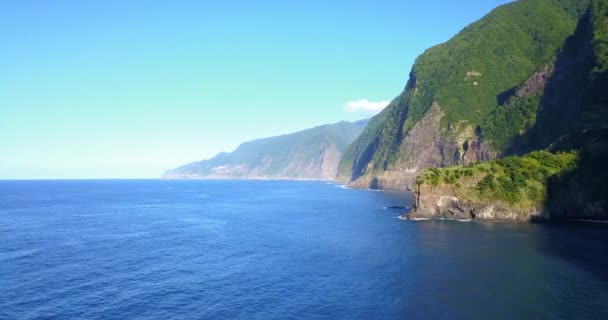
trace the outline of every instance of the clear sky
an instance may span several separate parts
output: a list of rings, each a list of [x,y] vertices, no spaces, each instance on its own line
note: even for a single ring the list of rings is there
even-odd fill
[[[464,27],[506,1],[501,0],[301,1],[234,1],[230,0],[198,1],[107,1],[18,1],[0,2],[0,179],[25,178],[158,178],[164,170],[185,163],[210,157],[220,151],[231,151],[243,141],[291,132],[326,123],[364,118],[401,92],[414,59],[428,47],[446,41]]]

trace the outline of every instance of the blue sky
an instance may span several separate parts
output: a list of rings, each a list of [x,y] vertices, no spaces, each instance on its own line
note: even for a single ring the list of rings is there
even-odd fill
[[[0,178],[152,178],[160,176],[163,170],[185,163],[210,157],[220,151],[231,151],[243,141],[291,132],[326,123],[365,118],[368,114],[360,108],[378,106],[396,96],[404,88],[413,60],[428,47],[446,41],[464,27],[506,1],[491,0],[427,1],[190,1],[21,1],[3,1],[0,5],[0,40],[2,44],[0,69]]]

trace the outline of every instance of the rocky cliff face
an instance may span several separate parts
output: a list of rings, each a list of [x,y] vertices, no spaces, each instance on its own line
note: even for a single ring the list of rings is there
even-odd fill
[[[466,165],[489,160],[496,158],[496,152],[492,150],[489,146],[478,138],[477,138],[466,141],[463,147],[465,151],[462,158],[461,164]]]
[[[390,190],[412,190],[418,174],[421,170],[431,167],[443,167],[489,160],[495,158],[495,152],[491,151],[487,145],[480,141],[470,129],[459,135],[453,128],[441,129],[441,123],[444,113],[437,102],[433,102],[431,107],[424,117],[409,130],[400,146],[396,151],[398,157],[395,163],[386,165],[383,170],[374,174],[363,175],[349,184],[358,188],[366,188]]]
[[[368,121],[360,121],[355,123],[342,122],[334,124],[321,126],[287,135],[257,140],[244,143],[231,153],[222,153],[210,159],[192,163],[165,172],[163,178],[174,179],[192,178],[197,179],[308,179],[331,180],[337,176],[338,164],[346,147],[359,135]]]
[[[410,219],[429,218],[439,218],[500,221],[514,221],[574,219],[608,219],[608,174],[605,169],[608,158],[608,49],[608,2],[604,0],[592,0],[586,13],[580,20],[575,33],[565,41],[564,45],[553,61],[532,75],[516,92],[511,103],[494,114],[494,127],[486,125],[495,138],[513,137],[510,147],[516,150],[532,150],[545,149],[549,151],[533,151],[522,156],[513,156],[471,166],[426,170],[416,182],[415,195],[415,210],[409,214]],[[510,126],[508,134],[499,135],[497,128],[517,122],[515,115],[521,116],[528,113],[533,121],[518,135],[512,135],[517,126]],[[538,98],[526,100],[530,96]]]
[[[555,54],[574,31],[577,21],[587,6],[588,1],[536,0],[516,1],[500,7],[468,27],[447,42],[429,49],[416,60],[404,91],[392,101],[387,108],[373,119],[368,127],[346,152],[340,166],[340,174],[355,188],[412,189],[418,173],[425,168],[468,164],[492,159],[505,154],[513,139],[525,132],[534,122],[529,106],[543,89],[547,80],[552,74]],[[495,112],[500,121],[490,121],[486,135],[484,124]],[[510,109],[515,109],[521,117],[512,120]]]
[[[431,218],[489,221],[523,221],[553,219],[559,217],[547,210],[546,199],[553,197],[553,191],[548,185],[557,182],[575,170],[581,162],[580,152],[575,151],[552,153],[545,151],[536,151],[522,157],[513,156],[487,162],[464,166],[425,170],[420,176],[416,183],[414,199],[415,203],[415,210],[409,214],[410,219]]]
[[[496,152],[480,139],[471,127],[456,129],[451,126],[445,128],[441,128],[441,121],[445,114],[437,102],[433,102],[427,113],[407,132],[400,145],[395,151],[395,159],[393,163],[387,160],[381,170],[376,170],[373,174],[367,173],[351,181],[349,185],[358,188],[366,188],[390,190],[412,190],[419,172],[427,168],[452,166],[490,160],[496,158]]]
[[[414,211],[408,214],[408,218],[413,220],[426,219],[476,220],[477,221],[509,221],[514,222],[538,220],[544,220],[546,217],[542,210],[536,207],[528,208],[517,208],[501,202],[488,202],[463,198],[459,196],[459,192],[455,191],[453,186],[445,185],[439,187],[435,187],[428,185],[416,186],[414,201],[415,199]]]

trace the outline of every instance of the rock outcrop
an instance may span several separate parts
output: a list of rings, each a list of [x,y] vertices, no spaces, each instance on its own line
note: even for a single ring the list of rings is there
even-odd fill
[[[346,152],[340,166],[340,173],[353,187],[368,188],[411,189],[420,170],[431,167],[442,167],[479,162],[514,153],[505,151],[511,144],[511,140],[523,134],[533,124],[536,109],[529,107],[545,87],[554,70],[555,55],[575,29],[578,21],[588,5],[588,1],[528,0],[512,2],[499,7],[478,21],[468,26],[448,41],[428,49],[416,59],[404,90],[379,114],[371,120],[368,127]],[[486,121],[494,112],[498,121]]]
[[[512,115],[522,116],[526,112],[532,115],[533,123],[515,142],[524,142],[519,150],[527,150],[524,155],[507,157],[492,161],[464,167],[433,169],[426,170],[417,181],[415,193],[415,210],[408,215],[410,219],[429,218],[441,218],[492,221],[515,221],[581,219],[604,220],[608,218],[608,174],[605,167],[608,162],[608,78],[608,52],[605,45],[608,41],[608,34],[605,27],[608,23],[608,3],[604,0],[592,0],[587,11],[581,18],[573,35],[568,38],[553,61],[532,75],[514,94],[514,100],[531,96],[539,97],[528,101],[534,104],[533,108],[512,108],[507,110],[510,116],[504,119],[517,120]]]
[[[533,95],[544,90],[546,84],[549,79],[553,74],[555,67],[555,61],[552,62],[544,66],[527,79],[525,83],[516,91],[516,96],[521,97]]]
[[[415,205],[413,210],[407,216],[408,219],[416,220],[419,219],[439,219],[462,220],[491,221],[507,221],[516,222],[546,219],[542,211],[536,208],[521,209],[499,202],[487,202],[461,199],[452,186],[447,186],[435,187],[428,185],[416,187],[414,194]]]
[[[461,130],[461,134],[456,134],[457,130],[450,127],[445,130],[440,126],[444,113],[437,102],[433,102],[431,106],[422,119],[415,124],[408,132],[396,153],[398,159],[395,163],[386,165],[384,169],[373,174],[366,174],[349,183],[349,186],[357,188],[366,188],[388,190],[412,190],[419,172],[429,167],[444,167],[472,163],[494,159],[497,154],[478,138],[472,128]]]
[[[487,161],[496,158],[496,152],[490,149],[490,147],[478,138],[475,138],[466,142],[463,147],[465,151],[462,157],[462,160],[460,164],[466,165],[479,162]]]
[[[390,166],[379,172],[373,175],[365,175],[348,184],[352,187],[391,190],[412,190],[417,175],[420,170],[430,167],[455,165],[459,163],[459,158],[457,142],[453,135],[443,135],[440,129],[440,121],[444,114],[439,107],[438,103],[434,102],[429,110],[425,115],[407,134],[401,147],[397,152],[401,155],[398,163]]]

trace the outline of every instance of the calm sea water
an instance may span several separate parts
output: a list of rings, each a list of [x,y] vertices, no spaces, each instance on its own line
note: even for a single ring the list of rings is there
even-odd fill
[[[457,319],[608,319],[608,224],[578,223],[567,225],[489,224],[440,221],[411,222],[395,219],[400,211],[384,207],[412,203],[407,195],[345,189],[322,182],[259,181],[6,181],[0,183],[0,319]]]

